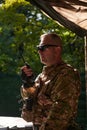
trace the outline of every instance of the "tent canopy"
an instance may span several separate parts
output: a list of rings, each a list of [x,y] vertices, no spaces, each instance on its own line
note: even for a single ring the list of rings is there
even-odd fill
[[[50,17],[62,25],[69,29],[73,32],[82,37],[87,35],[87,0],[27,0],[29,1],[33,4],[40,8],[43,11]]]

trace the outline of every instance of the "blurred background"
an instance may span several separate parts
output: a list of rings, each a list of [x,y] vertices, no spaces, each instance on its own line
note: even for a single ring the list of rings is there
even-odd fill
[[[29,63],[35,74],[36,76],[40,73],[43,66],[40,62],[36,47],[39,43],[39,38],[41,34],[48,32],[54,32],[60,35],[63,41],[63,58],[65,62],[69,63],[79,70],[81,77],[82,85],[82,89],[80,98],[79,102],[78,111],[77,121],[85,128],[86,122],[86,98],[85,77],[85,66],[84,45],[84,38],[78,36],[74,33],[45,16],[39,9],[34,6],[33,6],[28,2],[24,0],[1,0],[0,3],[0,116],[16,116],[20,117],[22,104],[17,103],[20,99],[20,87],[22,83],[21,80],[21,74],[20,69],[24,64],[24,60],[23,62],[22,56],[24,57],[25,61]]]

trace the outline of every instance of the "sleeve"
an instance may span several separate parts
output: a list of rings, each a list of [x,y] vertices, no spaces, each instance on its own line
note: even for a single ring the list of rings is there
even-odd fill
[[[28,81],[27,86],[26,88],[24,85],[23,83],[20,90],[21,96],[23,99],[31,97],[35,97],[39,88],[40,88],[40,81],[41,83],[40,78],[40,73],[35,80],[31,83],[31,79],[29,83],[29,79]]]
[[[52,101],[50,109],[47,112],[47,117],[44,122],[43,122],[40,130],[44,130],[44,126],[45,128],[45,130],[51,130],[49,129],[56,130],[54,129],[61,130],[66,129],[71,121],[75,118],[77,113],[78,103],[80,92],[80,87],[81,85],[80,80],[78,75],[73,72],[69,73],[71,74],[61,75],[55,83],[55,86],[54,84],[51,96],[51,99]]]
[[[31,87],[29,84],[29,87],[24,87],[24,85],[22,85],[20,91],[23,103],[22,108],[21,117],[27,121],[29,122],[33,121],[33,110],[35,103],[35,99],[39,86],[39,76],[35,81],[33,85]]]

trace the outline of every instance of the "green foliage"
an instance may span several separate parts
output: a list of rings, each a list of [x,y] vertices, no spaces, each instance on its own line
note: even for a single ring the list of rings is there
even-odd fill
[[[70,33],[68,34],[69,33],[65,34],[65,40],[64,38],[63,49],[64,47],[63,52],[63,57],[66,62],[71,64],[75,67],[82,72],[84,72],[84,65],[85,61],[84,57],[85,59],[84,52],[84,38],[82,38],[78,36],[77,36],[74,34]]]
[[[19,73],[20,71],[20,67],[24,64],[19,52],[18,48],[21,46],[22,46],[23,52],[24,57],[27,62],[31,65],[36,74],[40,72],[42,67],[41,63],[40,63],[38,54],[36,50],[36,45],[39,44],[39,39],[40,35],[46,32],[55,32],[60,35],[63,41],[64,51],[63,49],[64,54],[63,55],[63,59],[67,62],[73,65],[81,71],[85,70],[84,69],[84,40],[65,28],[59,25],[54,21],[53,20],[48,18],[43,14],[42,14],[40,10],[33,6],[28,2],[24,0],[5,0],[5,1],[1,7],[0,8],[0,18],[1,16],[0,23],[0,71],[8,73]]]

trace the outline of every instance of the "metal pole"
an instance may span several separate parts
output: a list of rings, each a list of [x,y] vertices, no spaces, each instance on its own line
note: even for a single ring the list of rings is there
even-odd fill
[[[86,90],[86,118],[87,116],[87,36],[84,37],[85,41],[85,49],[84,47],[85,51],[85,78]]]

